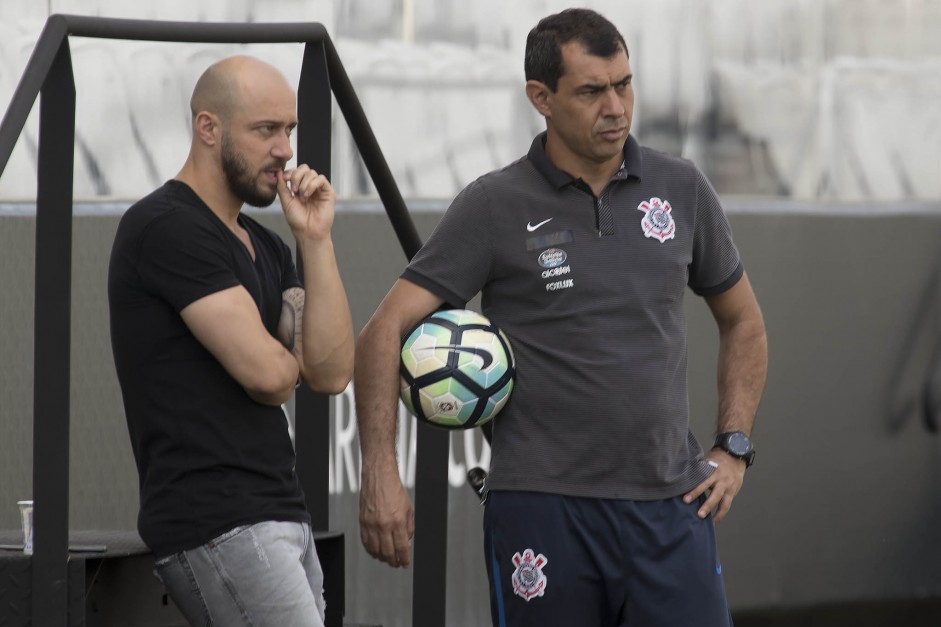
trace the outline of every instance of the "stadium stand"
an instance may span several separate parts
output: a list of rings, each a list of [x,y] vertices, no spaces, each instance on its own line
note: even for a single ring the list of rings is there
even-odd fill
[[[133,197],[143,184],[153,187],[158,181],[155,166],[140,134],[139,112],[131,108],[123,69],[118,61],[121,55],[114,52],[125,47],[101,40],[76,38],[71,41],[72,57],[76,88],[76,134],[77,160],[85,163],[91,176],[89,181],[76,177],[76,195],[87,196]]]
[[[126,54],[121,56],[120,75],[126,91],[132,126],[139,150],[145,155],[149,173],[155,186],[176,174],[181,166],[190,135],[190,120],[188,104],[191,90],[181,78],[183,71],[171,72],[165,71],[161,68],[183,68],[187,48],[170,44],[147,42],[134,42]]]
[[[866,61],[840,58],[827,68],[822,88],[823,97],[830,100],[821,117],[826,127],[819,132],[824,144],[823,171],[828,178],[827,197],[852,200],[881,196],[908,199],[941,197],[941,111],[936,105],[941,99],[941,60],[912,64],[894,60]]]
[[[36,159],[38,124],[38,108],[34,107],[23,133],[20,137],[6,168],[0,177],[0,198],[8,200],[31,199],[36,196]],[[18,25],[15,21],[0,20],[0,103],[6,104],[12,96],[34,41],[25,41]]]
[[[714,0],[706,4],[695,0],[595,0],[584,3],[607,14],[624,30],[638,81],[634,131],[646,144],[696,160],[721,191],[768,193],[802,199],[924,199],[938,196],[940,142],[933,108],[925,105],[936,98],[941,43],[934,35],[941,27],[941,4],[925,0],[889,3],[872,0]],[[291,21],[302,17],[327,24],[404,195],[449,197],[472,178],[523,153],[541,123],[521,96],[521,55],[526,35],[535,18],[563,6],[551,0],[448,2],[413,0],[410,26],[399,8],[358,0],[341,3],[297,0],[124,3],[118,0],[54,0],[44,4],[7,0],[3,11],[20,11],[21,18],[0,21],[0,102],[8,101],[48,11],[153,19],[229,21]],[[116,42],[75,42],[73,48],[81,111],[76,164],[76,195],[82,198],[135,197],[177,169],[173,149],[188,142],[186,99],[198,68],[210,59],[240,50],[275,59],[290,77],[300,72],[300,53],[285,46],[259,47],[139,44],[115,53]],[[341,120],[336,120],[334,171],[341,197],[375,195]],[[26,174],[34,171],[35,124],[32,120],[0,183],[0,200],[34,195]],[[864,183],[875,172],[888,172],[890,180],[880,185]],[[869,90],[863,68],[870,61],[876,68]],[[119,179],[108,169],[113,162],[125,165]]]

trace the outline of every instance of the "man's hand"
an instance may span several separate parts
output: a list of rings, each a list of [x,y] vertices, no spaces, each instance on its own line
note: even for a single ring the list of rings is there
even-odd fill
[[[325,176],[302,164],[296,168],[282,171],[277,187],[279,197],[287,222],[295,236],[318,240],[322,240],[330,235],[335,213],[335,192]]]
[[[399,368],[401,357],[401,338],[404,331],[444,302],[426,289],[401,278],[393,286],[360,334],[357,344],[355,360],[354,392],[362,462],[360,501],[360,527],[362,544],[370,555],[395,567],[407,567],[410,563],[410,546],[414,531],[414,513],[412,503],[401,481],[395,452],[397,407],[399,402]]]
[[[414,511],[410,498],[399,477],[397,468],[394,466],[385,472],[369,472],[364,468],[360,496],[360,526],[361,540],[367,552],[372,556],[394,567],[409,567],[411,543],[414,534]]]
[[[294,169],[284,170],[278,178],[277,190],[286,220],[296,241],[298,257],[302,260],[303,290],[285,290],[278,337],[291,349],[298,362],[302,379],[315,391],[333,394],[341,393],[350,381],[353,370],[354,342],[353,328],[348,301],[338,267],[331,234],[335,213],[335,193],[327,178],[303,164]]]
[[[684,502],[691,503],[709,490],[709,495],[698,511],[699,518],[704,518],[714,511],[714,523],[720,523],[730,509],[733,500],[740,490],[743,484],[746,467],[745,461],[731,456],[718,449],[714,449],[705,457],[706,461],[715,467],[715,471],[705,480],[694,489],[684,496]]]

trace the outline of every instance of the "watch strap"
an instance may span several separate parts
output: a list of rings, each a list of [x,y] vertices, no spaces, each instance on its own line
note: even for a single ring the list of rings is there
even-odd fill
[[[727,432],[719,433],[712,448],[720,448],[732,457],[743,460],[746,464],[746,468],[750,467],[754,462],[755,454],[755,450],[749,436],[743,432],[739,431],[731,431]],[[731,436],[739,434],[748,439],[749,443],[749,449],[743,455],[732,451],[729,446],[728,441]]]

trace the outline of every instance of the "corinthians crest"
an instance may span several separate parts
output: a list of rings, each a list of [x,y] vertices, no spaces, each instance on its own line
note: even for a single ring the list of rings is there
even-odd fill
[[[669,239],[674,238],[676,226],[671,214],[672,207],[668,201],[664,201],[654,196],[648,201],[644,201],[638,205],[638,210],[643,211],[645,215],[641,222],[643,231],[646,237],[658,239],[662,243]]]
[[[532,598],[544,595],[547,582],[547,578],[541,569],[549,562],[543,554],[534,555],[533,549],[525,549],[522,554],[516,552],[512,559],[516,568],[512,575],[513,592],[528,602]]]

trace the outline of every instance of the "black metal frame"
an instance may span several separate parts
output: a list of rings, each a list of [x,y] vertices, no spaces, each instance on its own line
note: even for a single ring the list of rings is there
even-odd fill
[[[116,19],[54,14],[49,17],[0,126],[0,174],[4,170],[35,100],[40,95],[36,234],[34,372],[33,497],[35,504],[35,552],[32,559],[32,624],[41,627],[67,625],[68,596],[69,422],[72,215],[75,126],[75,87],[68,36],[114,39],[201,43],[306,43],[298,91],[298,160],[330,176],[331,89],[406,255],[410,260],[422,243],[341,61],[323,25],[316,23],[198,23]],[[436,627],[445,624],[448,433],[423,425],[419,427],[416,487],[416,531],[413,584],[413,626]],[[306,390],[296,397],[296,414],[310,417],[297,421],[296,436],[299,475],[303,481],[315,531],[328,529],[328,488],[329,398]]]

